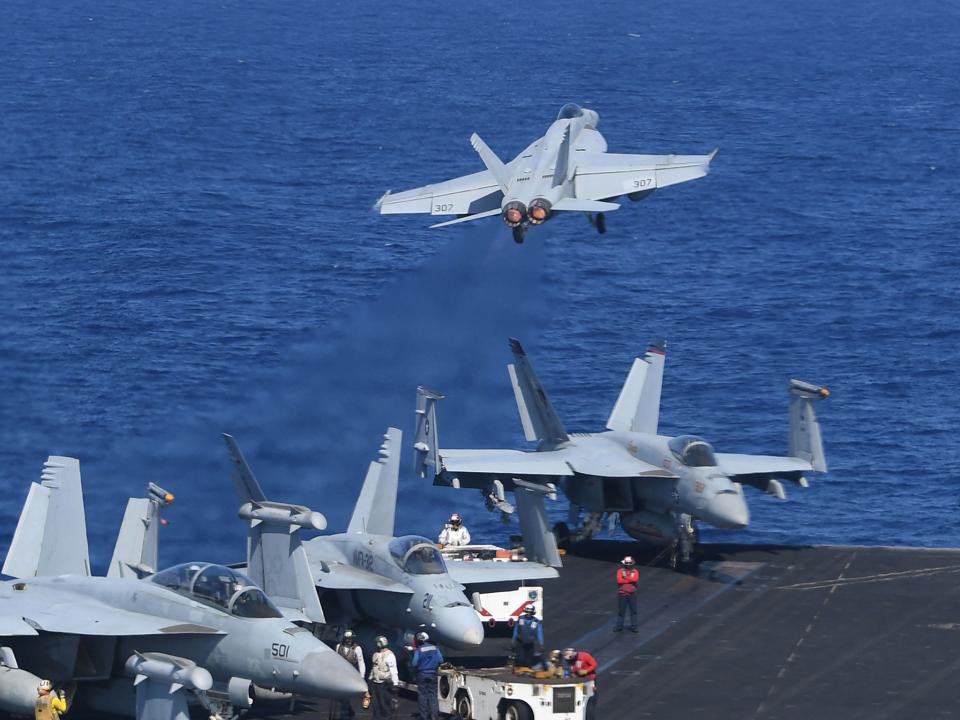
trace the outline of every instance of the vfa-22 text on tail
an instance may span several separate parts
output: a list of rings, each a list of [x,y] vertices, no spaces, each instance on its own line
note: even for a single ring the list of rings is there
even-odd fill
[[[591,433],[568,433],[553,407],[519,341],[510,341],[515,360],[508,369],[526,439],[537,444],[534,450],[486,449],[443,449],[438,442],[435,402],[443,396],[424,388],[418,389],[416,457],[416,472],[443,486],[479,488],[501,510],[504,491],[524,494],[536,486],[548,492],[558,485],[571,502],[571,522],[576,522],[582,509],[587,515],[580,527],[572,530],[574,539],[587,539],[603,527],[604,516],[613,513],[627,533],[635,538],[667,545],[695,532],[695,521],[703,521],[720,528],[744,528],[750,519],[742,488],[747,484],[784,499],[783,479],[806,487],[808,474],[827,470],[814,404],[829,395],[827,389],[798,380],[790,381],[789,440],[790,454],[784,457],[717,453],[709,442],[695,435],[666,436],[658,433],[661,389],[665,357],[665,342],[653,342],[643,357],[636,358],[603,431]]]

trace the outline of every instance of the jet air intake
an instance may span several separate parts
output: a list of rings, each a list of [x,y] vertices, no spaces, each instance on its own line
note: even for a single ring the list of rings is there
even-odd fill
[[[549,219],[551,212],[551,203],[547,200],[543,198],[537,198],[532,201],[528,210],[528,214],[529,222],[533,225],[539,225]]]
[[[525,205],[519,201],[511,201],[505,205],[502,211],[502,216],[506,224],[510,227],[518,227],[527,217],[527,210]]]

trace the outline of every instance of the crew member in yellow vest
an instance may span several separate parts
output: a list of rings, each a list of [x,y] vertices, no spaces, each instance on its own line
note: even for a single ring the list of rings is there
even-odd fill
[[[38,696],[35,705],[35,720],[59,720],[61,714],[66,712],[67,708],[67,704],[62,690],[58,693],[53,693],[52,683],[48,680],[42,680],[38,688]]]

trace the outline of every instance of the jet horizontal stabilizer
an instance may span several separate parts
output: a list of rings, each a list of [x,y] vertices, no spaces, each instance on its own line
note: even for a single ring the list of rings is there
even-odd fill
[[[582,199],[569,197],[562,198],[552,205],[552,210],[557,211],[603,212],[610,212],[619,209],[620,205],[615,203],[596,200]]]

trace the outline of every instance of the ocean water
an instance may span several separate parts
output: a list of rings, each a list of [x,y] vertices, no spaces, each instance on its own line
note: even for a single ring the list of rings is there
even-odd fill
[[[82,461],[93,562],[105,566],[126,498],[152,479],[178,495],[162,539],[163,561],[240,559],[244,540],[220,432],[235,433],[270,497],[310,504],[341,529],[386,425],[412,430],[415,386],[424,382],[444,391],[439,428],[445,446],[523,446],[505,369],[508,334],[522,337],[567,428],[587,431],[601,428],[632,360],[654,336],[669,341],[661,428],[705,435],[723,452],[785,452],[789,376],[828,385],[834,396],[818,406],[831,470],[783,502],[750,491],[753,524],[743,532],[708,531],[708,540],[960,546],[960,403],[960,182],[959,6],[940,2],[765,2],[583,3],[572,0],[508,7],[495,3],[251,2],[8,2],[0,7],[0,553],[6,547],[28,487],[48,454],[74,455]],[[710,177],[663,191],[608,216],[609,233],[598,236],[580,216],[555,219],[517,247],[497,219],[432,231],[427,217],[377,217],[371,206],[385,189],[399,190],[481,169],[467,139],[475,130],[505,158],[539,135],[567,100],[595,108],[611,151],[700,153],[721,147]],[[500,540],[508,530],[484,511],[478,495],[432,488],[414,478],[407,458],[398,528],[430,534],[457,508],[477,536]]]

